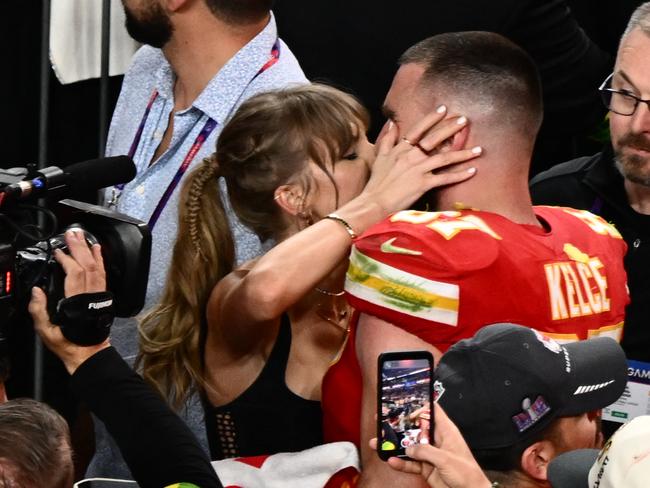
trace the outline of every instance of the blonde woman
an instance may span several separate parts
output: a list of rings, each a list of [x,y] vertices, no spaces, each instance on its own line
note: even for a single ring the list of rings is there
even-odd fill
[[[262,94],[245,101],[221,133],[215,154],[189,176],[181,195],[179,233],[162,302],[141,321],[141,364],[144,376],[178,409],[194,389],[200,392],[204,401],[208,436],[213,459],[301,450],[322,443],[320,392],[322,377],[346,339],[351,312],[342,294],[351,238],[393,212],[407,207],[430,188],[466,180],[474,171],[433,171],[478,156],[478,149],[427,156],[417,144],[428,129],[427,148],[441,143],[462,127],[455,118],[443,121],[445,107],[423,119],[422,123],[397,144],[395,128],[388,128],[376,152],[365,136],[368,123],[366,111],[353,97],[324,85],[309,85]],[[242,223],[254,230],[262,240],[272,239],[278,244],[265,255],[234,270],[234,245],[218,189],[220,176],[226,180],[231,205]]]

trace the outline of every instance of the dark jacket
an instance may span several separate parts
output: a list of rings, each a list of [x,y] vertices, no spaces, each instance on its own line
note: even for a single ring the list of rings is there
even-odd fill
[[[73,390],[98,418],[103,421],[109,432],[116,441],[125,460],[138,485],[143,488],[155,488],[170,487],[182,482],[202,488],[223,488],[207,456],[188,427],[168,406],[162,398],[136,373],[130,368],[113,347],[100,351],[85,361],[74,373],[71,380]]]
[[[622,345],[628,358],[650,362],[650,216],[637,213],[628,203],[623,178],[615,167],[612,148],[606,150],[593,156],[580,158],[560,164],[536,176],[531,182],[531,191],[534,204],[565,206],[588,210],[599,215],[618,228],[629,248],[625,259],[625,266],[628,276],[628,286],[630,290],[631,302],[627,309]]]

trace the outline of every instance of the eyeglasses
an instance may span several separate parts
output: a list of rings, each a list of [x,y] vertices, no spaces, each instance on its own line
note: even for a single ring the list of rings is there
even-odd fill
[[[603,102],[608,109],[609,110],[619,115],[630,116],[634,114],[639,103],[643,103],[647,104],[650,110],[650,99],[646,100],[637,97],[627,91],[621,90],[615,90],[611,88],[611,80],[614,74],[615,73],[611,73],[599,88]]]

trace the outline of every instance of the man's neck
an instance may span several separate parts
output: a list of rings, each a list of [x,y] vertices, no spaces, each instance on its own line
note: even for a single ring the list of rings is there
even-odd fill
[[[650,215],[650,187],[632,182],[625,178],[624,184],[630,206],[638,213],[646,215]]]
[[[262,31],[269,21],[269,17],[259,22],[242,26],[232,26],[211,15],[207,18],[204,14],[200,20],[192,19],[185,19],[176,25],[172,39],[163,47],[163,53],[170,65],[175,76],[174,93],[174,109],[178,111],[189,107],[223,66],[243,47]]]
[[[440,192],[436,206],[436,210],[455,210],[461,208],[470,208],[498,214],[518,224],[541,225],[534,213],[527,183],[525,178],[508,178],[509,182],[494,179],[482,178],[478,176]]]
[[[496,480],[499,482],[499,486],[503,486],[505,488],[551,488],[550,483],[546,480],[533,479],[532,477],[520,470],[513,470],[505,472],[487,471],[485,472],[488,478]]]

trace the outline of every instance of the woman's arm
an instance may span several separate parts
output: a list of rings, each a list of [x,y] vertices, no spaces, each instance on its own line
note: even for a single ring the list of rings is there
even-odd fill
[[[213,292],[208,305],[208,317],[224,324],[237,323],[237,327],[227,327],[221,331],[225,340],[234,341],[232,345],[245,349],[257,342],[259,325],[275,319],[331,273],[349,254],[351,239],[349,231],[340,221],[325,218],[280,243],[259,259],[247,273],[235,274],[219,283]],[[444,111],[428,115],[397,144],[396,129],[392,126],[378,144],[378,149],[370,180],[361,194],[335,211],[358,235],[393,212],[406,208],[430,189],[459,182],[471,177],[475,171],[467,170],[434,174],[435,170],[472,159],[480,155],[480,148],[435,154],[425,153],[423,149],[430,151],[464,127],[458,118],[444,119]]]

